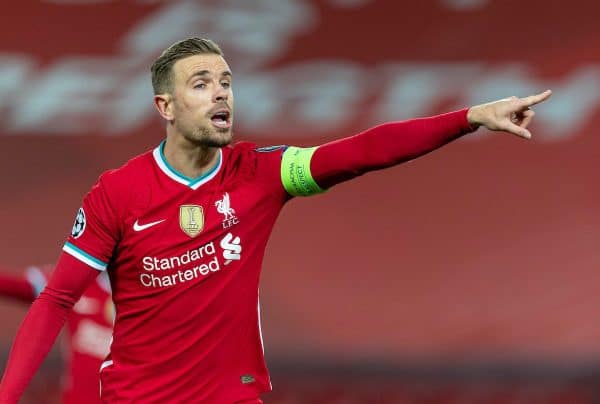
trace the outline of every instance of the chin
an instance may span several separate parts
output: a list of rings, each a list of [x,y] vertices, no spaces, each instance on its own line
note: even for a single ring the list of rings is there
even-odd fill
[[[214,140],[214,143],[218,143],[220,145],[216,147],[223,147],[228,145],[232,143],[233,137],[231,131],[231,130],[221,132],[217,132],[216,136],[215,136],[210,140]]]
[[[232,143],[233,137],[231,130],[229,128],[225,130],[209,130],[205,129],[191,139],[195,143],[204,147],[224,147]]]

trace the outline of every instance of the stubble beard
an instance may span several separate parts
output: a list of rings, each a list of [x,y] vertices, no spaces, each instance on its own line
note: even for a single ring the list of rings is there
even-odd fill
[[[199,146],[204,147],[220,148],[229,145],[232,141],[231,128],[215,128],[203,126],[199,126],[190,136],[186,136],[186,138]]]

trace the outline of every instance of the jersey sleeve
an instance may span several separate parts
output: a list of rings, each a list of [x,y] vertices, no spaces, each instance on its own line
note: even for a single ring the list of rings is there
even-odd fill
[[[96,184],[85,197],[82,204],[77,213],[70,236],[64,246],[63,251],[91,267],[100,271],[106,270],[116,244],[120,237],[119,211],[118,196],[126,193],[119,193],[111,186],[115,182],[111,178],[111,172],[102,175]]]
[[[282,163],[283,155],[290,146],[284,145],[278,145],[276,146],[259,147],[254,149],[257,163],[256,178],[260,181],[266,192],[283,202],[289,199],[290,195],[282,182]]]
[[[18,331],[10,352],[4,375],[0,384],[0,403],[17,403],[25,389],[51,348],[70,311],[75,303],[98,274],[99,272],[64,252],[59,259],[56,269],[50,278],[47,285],[32,305]]]
[[[315,147],[305,148],[289,147],[284,150],[281,160],[281,181],[286,191],[292,196],[307,196],[320,193],[334,185],[361,175],[367,172],[383,169],[411,160],[428,153],[474,130],[467,121],[467,109],[431,117],[386,123],[369,129],[356,135],[334,141]]]

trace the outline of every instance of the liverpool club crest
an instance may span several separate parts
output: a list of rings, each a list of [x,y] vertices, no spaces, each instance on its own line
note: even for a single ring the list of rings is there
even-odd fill
[[[196,205],[180,205],[180,227],[184,233],[191,237],[195,237],[203,230],[204,224],[204,219],[203,210],[202,206]]]
[[[235,224],[239,223],[239,219],[237,218],[235,210],[231,206],[230,198],[228,193],[225,193],[222,199],[215,202],[216,207],[218,212],[224,216],[222,224],[224,228],[229,228]]]

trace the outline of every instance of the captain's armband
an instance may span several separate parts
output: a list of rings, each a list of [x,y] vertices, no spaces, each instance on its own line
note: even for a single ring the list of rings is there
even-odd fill
[[[317,147],[308,148],[288,147],[282,155],[281,170],[281,180],[286,191],[293,196],[308,196],[324,192],[324,190],[316,183],[311,174],[310,169],[311,158]]]

